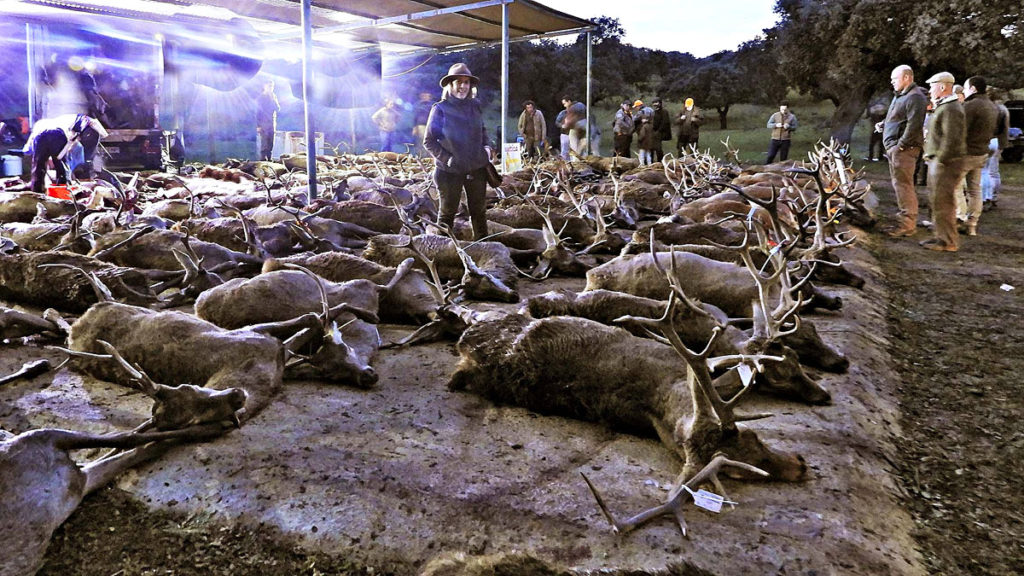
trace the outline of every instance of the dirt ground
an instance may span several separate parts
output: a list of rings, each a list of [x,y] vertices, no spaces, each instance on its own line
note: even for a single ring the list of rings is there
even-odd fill
[[[933,253],[920,248],[916,241],[928,237],[923,231],[912,239],[895,240],[877,237],[870,246],[884,274],[891,298],[888,305],[888,321],[894,346],[891,352],[902,380],[898,387],[903,435],[897,439],[900,483],[916,525],[914,536],[929,572],[936,574],[1021,574],[1024,568],[1024,429],[1021,425],[1024,359],[1024,188],[1003,189],[996,209],[983,214],[977,237],[964,237],[959,253]],[[894,212],[891,194],[881,193],[886,213]],[[877,183],[876,190],[882,190],[886,183]]]
[[[619,435],[597,425],[538,415],[444,389],[455,360],[452,342],[381,354],[377,364],[382,382],[370,392],[291,381],[272,406],[234,433],[211,444],[180,448],[87,499],[53,539],[42,574],[124,575],[165,574],[412,574],[428,558],[445,551],[489,553],[523,550],[576,569],[633,568],[652,572],[683,560],[716,574],[1015,574],[1024,563],[1020,450],[1024,444],[1015,376],[1024,361],[1021,292],[1024,288],[1024,232],[1019,228],[1024,192],[1010,189],[958,254],[935,254],[912,242],[867,233],[847,257],[869,282],[863,291],[835,287],[847,303],[840,313],[813,317],[824,337],[851,357],[851,371],[843,375],[815,374],[833,394],[832,406],[812,408],[762,397],[748,407],[750,411],[772,410],[777,417],[753,425],[768,444],[803,454],[811,466],[811,479],[798,485],[726,482],[738,509],[716,516],[688,510],[691,536],[685,541],[667,518],[623,537],[611,533],[578,475],[583,470],[601,487],[617,514],[632,513],[660,502],[680,466],[655,440]],[[0,427],[16,432],[44,424],[92,430],[127,427],[140,420],[146,405],[125,390],[64,371],[0,389]],[[29,345],[0,347],[0,372],[46,353]],[[559,286],[582,288],[578,279],[522,286],[527,296]],[[874,182],[886,213],[893,211],[886,182]],[[384,339],[400,336],[408,329],[384,326]]]

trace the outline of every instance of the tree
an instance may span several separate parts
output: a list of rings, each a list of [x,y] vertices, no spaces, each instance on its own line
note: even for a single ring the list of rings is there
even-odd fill
[[[777,31],[777,51],[781,69],[794,87],[811,93],[815,98],[828,99],[836,106],[830,125],[830,136],[841,142],[849,142],[855,124],[861,117],[871,96],[887,82],[891,69],[898,63],[912,61],[911,55],[903,40],[906,34],[905,12],[919,10],[921,6],[887,0],[837,0],[826,2],[811,0],[778,0],[776,9],[783,17]],[[898,11],[894,9],[900,4],[907,4]]]
[[[836,106],[831,123],[831,135],[839,141],[848,142],[855,125],[873,94],[886,89],[891,69],[900,64],[910,65],[923,77],[942,70],[950,71],[958,78],[966,78],[968,74],[981,74],[994,81],[1013,87],[1024,81],[1024,64],[1018,56],[1024,51],[1024,29],[1019,2],[1015,0],[963,0],[928,10],[918,2],[901,0],[778,0],[775,9],[783,18],[774,33],[777,37],[776,50],[783,71],[788,75],[794,87],[832,101]]]

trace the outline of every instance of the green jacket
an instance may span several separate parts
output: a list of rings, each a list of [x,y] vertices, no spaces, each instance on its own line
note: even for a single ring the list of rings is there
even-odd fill
[[[947,164],[966,155],[965,135],[966,131],[966,119],[963,106],[956,97],[948,97],[937,104],[928,124],[928,130],[924,148],[924,157],[929,160],[934,159],[943,164]]]

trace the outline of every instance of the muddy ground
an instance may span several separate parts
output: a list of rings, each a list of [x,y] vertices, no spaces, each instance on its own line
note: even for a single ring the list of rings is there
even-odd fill
[[[1011,574],[1023,564],[1020,474],[1019,369],[1023,363],[1021,292],[1024,288],[1024,235],[1019,227],[1023,193],[1009,190],[959,254],[934,254],[905,239],[896,241],[871,232],[847,256],[869,280],[863,291],[835,287],[847,303],[842,313],[812,317],[827,339],[848,354],[854,367],[845,375],[816,374],[833,393],[834,405],[814,408],[763,398],[749,404],[749,411],[772,410],[776,418],[751,424],[768,444],[805,455],[813,474],[802,484],[726,482],[738,509],[714,516],[692,508],[687,512],[691,535],[686,541],[667,517],[626,536],[612,535],[578,474],[583,470],[602,488],[614,512],[628,514],[659,503],[680,465],[657,441],[616,434],[596,425],[539,415],[446,390],[445,381],[456,361],[452,342],[381,354],[377,364],[382,382],[371,392],[290,382],[274,404],[240,430],[214,443],[180,448],[90,497],[54,537],[42,574],[412,574],[429,558],[441,552],[499,553],[517,549],[577,569],[636,568],[653,571],[684,560],[715,574]],[[64,371],[0,389],[0,426],[15,432],[46,425],[98,431],[140,422],[147,406],[131,392]],[[6,372],[48,351],[9,344],[0,349],[0,370]],[[559,286],[582,287],[580,279],[523,286],[527,295]],[[407,328],[384,326],[384,338],[401,336]],[[875,182],[887,212],[886,183]]]
[[[921,249],[916,241],[928,237],[923,231],[912,239],[877,239],[871,246],[889,287],[888,324],[894,348],[890,351],[902,380],[896,389],[900,402],[903,435],[897,438],[899,476],[907,507],[915,517],[914,536],[929,572],[936,574],[984,574],[1015,575],[1024,573],[1024,432],[1021,419],[1024,414],[1024,259],[1024,188],[1012,187],[1002,192],[996,209],[983,214],[977,237],[965,237],[958,253],[935,253]]]

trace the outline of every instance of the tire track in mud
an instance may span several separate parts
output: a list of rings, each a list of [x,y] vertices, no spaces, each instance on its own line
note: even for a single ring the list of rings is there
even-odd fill
[[[929,234],[921,231],[913,238],[893,240],[876,233],[875,252],[889,287],[888,320],[894,346],[891,352],[902,380],[897,387],[901,408],[903,433],[899,475],[916,527],[914,535],[927,568],[933,574],[1018,575],[1024,562],[1024,496],[1019,479],[1024,475],[1024,399],[1024,310],[1024,227],[1020,226],[1024,205],[1024,188],[1003,190],[997,209],[982,214],[978,237],[963,237],[959,253],[932,253],[916,245]],[[896,212],[888,182],[877,182],[884,215]]]

